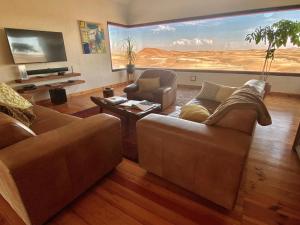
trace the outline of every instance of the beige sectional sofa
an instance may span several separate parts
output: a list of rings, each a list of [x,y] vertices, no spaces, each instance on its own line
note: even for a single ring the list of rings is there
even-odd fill
[[[213,202],[228,209],[232,209],[237,198],[244,167],[248,152],[251,144],[253,131],[255,127],[257,114],[255,110],[241,109],[235,109],[226,114],[215,126],[210,126],[177,118],[177,113],[168,116],[151,114],[137,122],[137,132],[139,159],[140,165],[148,171],[168,180]],[[189,104],[202,104],[212,112],[217,107],[219,103],[209,101],[193,99]],[[252,80],[245,84],[255,87],[262,97],[264,93],[265,82]]]
[[[32,132],[19,122],[0,112],[0,133],[1,137],[0,160],[0,193],[27,225],[38,225],[42,224],[58,212],[80,194],[110,171],[121,162],[122,154],[120,120],[110,115],[102,114],[83,119],[60,113],[50,109],[35,105],[33,108],[37,117],[31,127]]]

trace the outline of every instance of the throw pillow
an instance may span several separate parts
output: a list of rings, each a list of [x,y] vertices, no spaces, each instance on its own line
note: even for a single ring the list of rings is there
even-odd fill
[[[202,84],[202,87],[199,94],[199,95],[195,98],[200,99],[215,100],[215,98],[219,89],[219,85],[217,85],[217,84],[204,81]]]
[[[30,126],[35,118],[35,116],[31,108],[33,105],[27,100],[20,95],[10,87],[3,83],[0,83],[0,112],[2,112],[18,120],[27,126]]]
[[[142,78],[138,80],[138,87],[140,92],[147,92],[152,91],[159,88],[160,86],[160,78]]]
[[[231,96],[233,92],[237,90],[237,88],[233,87],[232,87],[221,85],[219,90],[216,95],[215,99],[219,102],[223,102]]]
[[[199,94],[196,98],[199,99],[204,99],[220,102],[226,101],[225,100],[238,88],[234,87],[226,86],[204,81],[202,84],[202,86],[201,90]]]
[[[26,109],[30,107],[32,107],[32,105],[29,101],[24,98],[14,90],[10,87],[4,83],[0,83],[0,105],[12,107],[22,109]]]
[[[0,112],[4,113],[11,117],[16,119],[21,122],[25,125],[29,127],[30,126],[31,126],[35,118],[35,114],[34,114],[32,109],[31,107],[27,109],[22,109],[6,106],[4,106],[0,105]]]
[[[32,137],[37,135],[30,129],[15,119],[3,113],[0,113],[0,134],[1,132],[0,139],[0,149],[1,149],[8,146],[28,138]]]
[[[200,105],[192,104],[188,105],[186,105],[181,108],[181,112],[179,116],[180,118],[192,121],[201,123],[202,122],[206,120],[210,115],[209,111],[204,107]]]

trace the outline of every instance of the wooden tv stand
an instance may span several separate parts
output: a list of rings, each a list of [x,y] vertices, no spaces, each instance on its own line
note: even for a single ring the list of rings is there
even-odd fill
[[[58,75],[54,74],[43,76],[35,76],[30,78],[26,80],[18,79],[14,81],[17,83],[25,84],[28,83],[32,83],[44,81],[54,80],[59,79],[63,79],[73,77],[81,76],[81,74],[79,73],[66,73],[63,75]]]
[[[58,82],[47,84],[40,85],[36,85],[36,88],[27,90],[23,89],[20,89],[16,90],[20,93],[25,94],[32,94],[49,91],[50,89],[59,88],[81,84],[86,82],[83,80],[72,80],[72,82],[68,81]],[[63,75],[54,75],[56,74],[45,76],[37,76],[30,78],[27,80],[15,80],[16,83],[23,84],[33,84],[37,82],[47,81],[75,77],[81,76],[81,74],[79,73],[67,73]]]

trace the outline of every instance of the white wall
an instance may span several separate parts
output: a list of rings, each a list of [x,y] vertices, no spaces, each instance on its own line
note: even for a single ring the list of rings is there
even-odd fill
[[[224,1],[216,0],[209,0],[205,1],[195,0],[150,0],[152,1],[144,0],[133,0],[129,6],[128,17],[129,24],[136,24],[184,18],[230,12],[245,10],[264,8],[281,6],[286,5],[300,4],[300,0],[273,1],[251,0],[228,0]],[[190,72],[177,72],[178,76],[178,80],[180,84],[188,84],[199,85],[203,80],[207,80],[230,85],[242,85],[246,80],[258,77],[258,76],[238,74],[233,74]],[[291,93],[300,94],[300,77],[279,77],[271,76],[268,81],[272,84],[272,91],[277,92]],[[197,82],[190,82],[190,76],[194,75],[197,75]]]
[[[135,24],[153,22],[165,20],[177,19],[184,18],[201,16],[222,13],[240,11],[254,9],[274,7],[289,5],[293,5],[300,4],[300,0],[287,0],[283,1],[275,0],[162,0],[132,0],[129,6],[128,11],[128,20],[129,24]]]
[[[0,82],[14,83],[12,81],[18,77],[18,73],[16,67],[13,63],[3,29],[5,27],[31,29],[63,32],[68,62],[66,63],[50,63],[30,65],[28,67],[29,69],[40,68],[47,68],[63,66],[74,66],[74,71],[82,73],[82,77],[78,78],[86,80],[85,84],[73,86],[68,88],[68,93],[77,92],[102,86],[121,82],[126,80],[126,75],[122,72],[111,72],[111,66],[108,37],[107,26],[106,25],[107,21],[112,21],[127,24],[127,9],[121,4],[105,0],[49,0],[45,1],[37,0],[1,0],[0,9]],[[84,55],[82,52],[80,36],[78,25],[78,20],[82,20],[103,23],[105,30],[107,54],[96,54]],[[48,97],[47,94],[41,97]]]
[[[244,83],[250,79],[258,79],[262,78],[258,75],[246,75],[232,74],[210,73],[206,73],[196,72],[192,73],[182,72],[177,72],[178,76],[178,83],[188,85],[201,85],[202,81],[209,81],[226,85],[233,86],[240,86]],[[268,81],[272,86],[271,91],[274,92],[289,93],[296,94],[300,94],[300,77],[289,77],[269,76]],[[191,81],[190,76],[196,76],[196,81]]]
[[[208,81],[217,83],[230,86],[235,86],[237,87],[243,85],[247,81],[251,79],[261,79],[262,77],[258,75],[248,75],[242,74],[244,75],[237,74],[213,73],[191,72],[186,72],[176,71],[178,84],[183,85],[191,85],[200,86],[203,81]],[[271,90],[273,92],[287,93],[296,94],[300,94],[300,77],[285,77],[285,78],[277,76],[270,76],[267,81],[272,85]],[[139,69],[136,73],[136,80],[140,76],[143,71]],[[196,76],[196,81],[191,81],[191,77]]]

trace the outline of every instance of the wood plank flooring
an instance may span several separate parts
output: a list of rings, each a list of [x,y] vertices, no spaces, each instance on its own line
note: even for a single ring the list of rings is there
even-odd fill
[[[300,225],[300,162],[295,153],[291,151],[292,146],[300,118],[300,99],[296,97],[269,95],[265,101],[273,119],[273,125],[266,127],[257,126],[249,155],[237,204],[233,211],[228,211],[221,208],[154,175],[148,173],[135,163],[124,159],[118,167],[48,222],[51,225],[164,225],[193,225],[197,224],[214,225],[233,225],[237,224],[254,225]],[[0,225],[23,225],[23,223],[5,201],[0,197]],[[58,110],[72,113],[77,108],[80,101],[80,107],[91,107],[88,96],[73,97],[68,106],[60,106]]]

